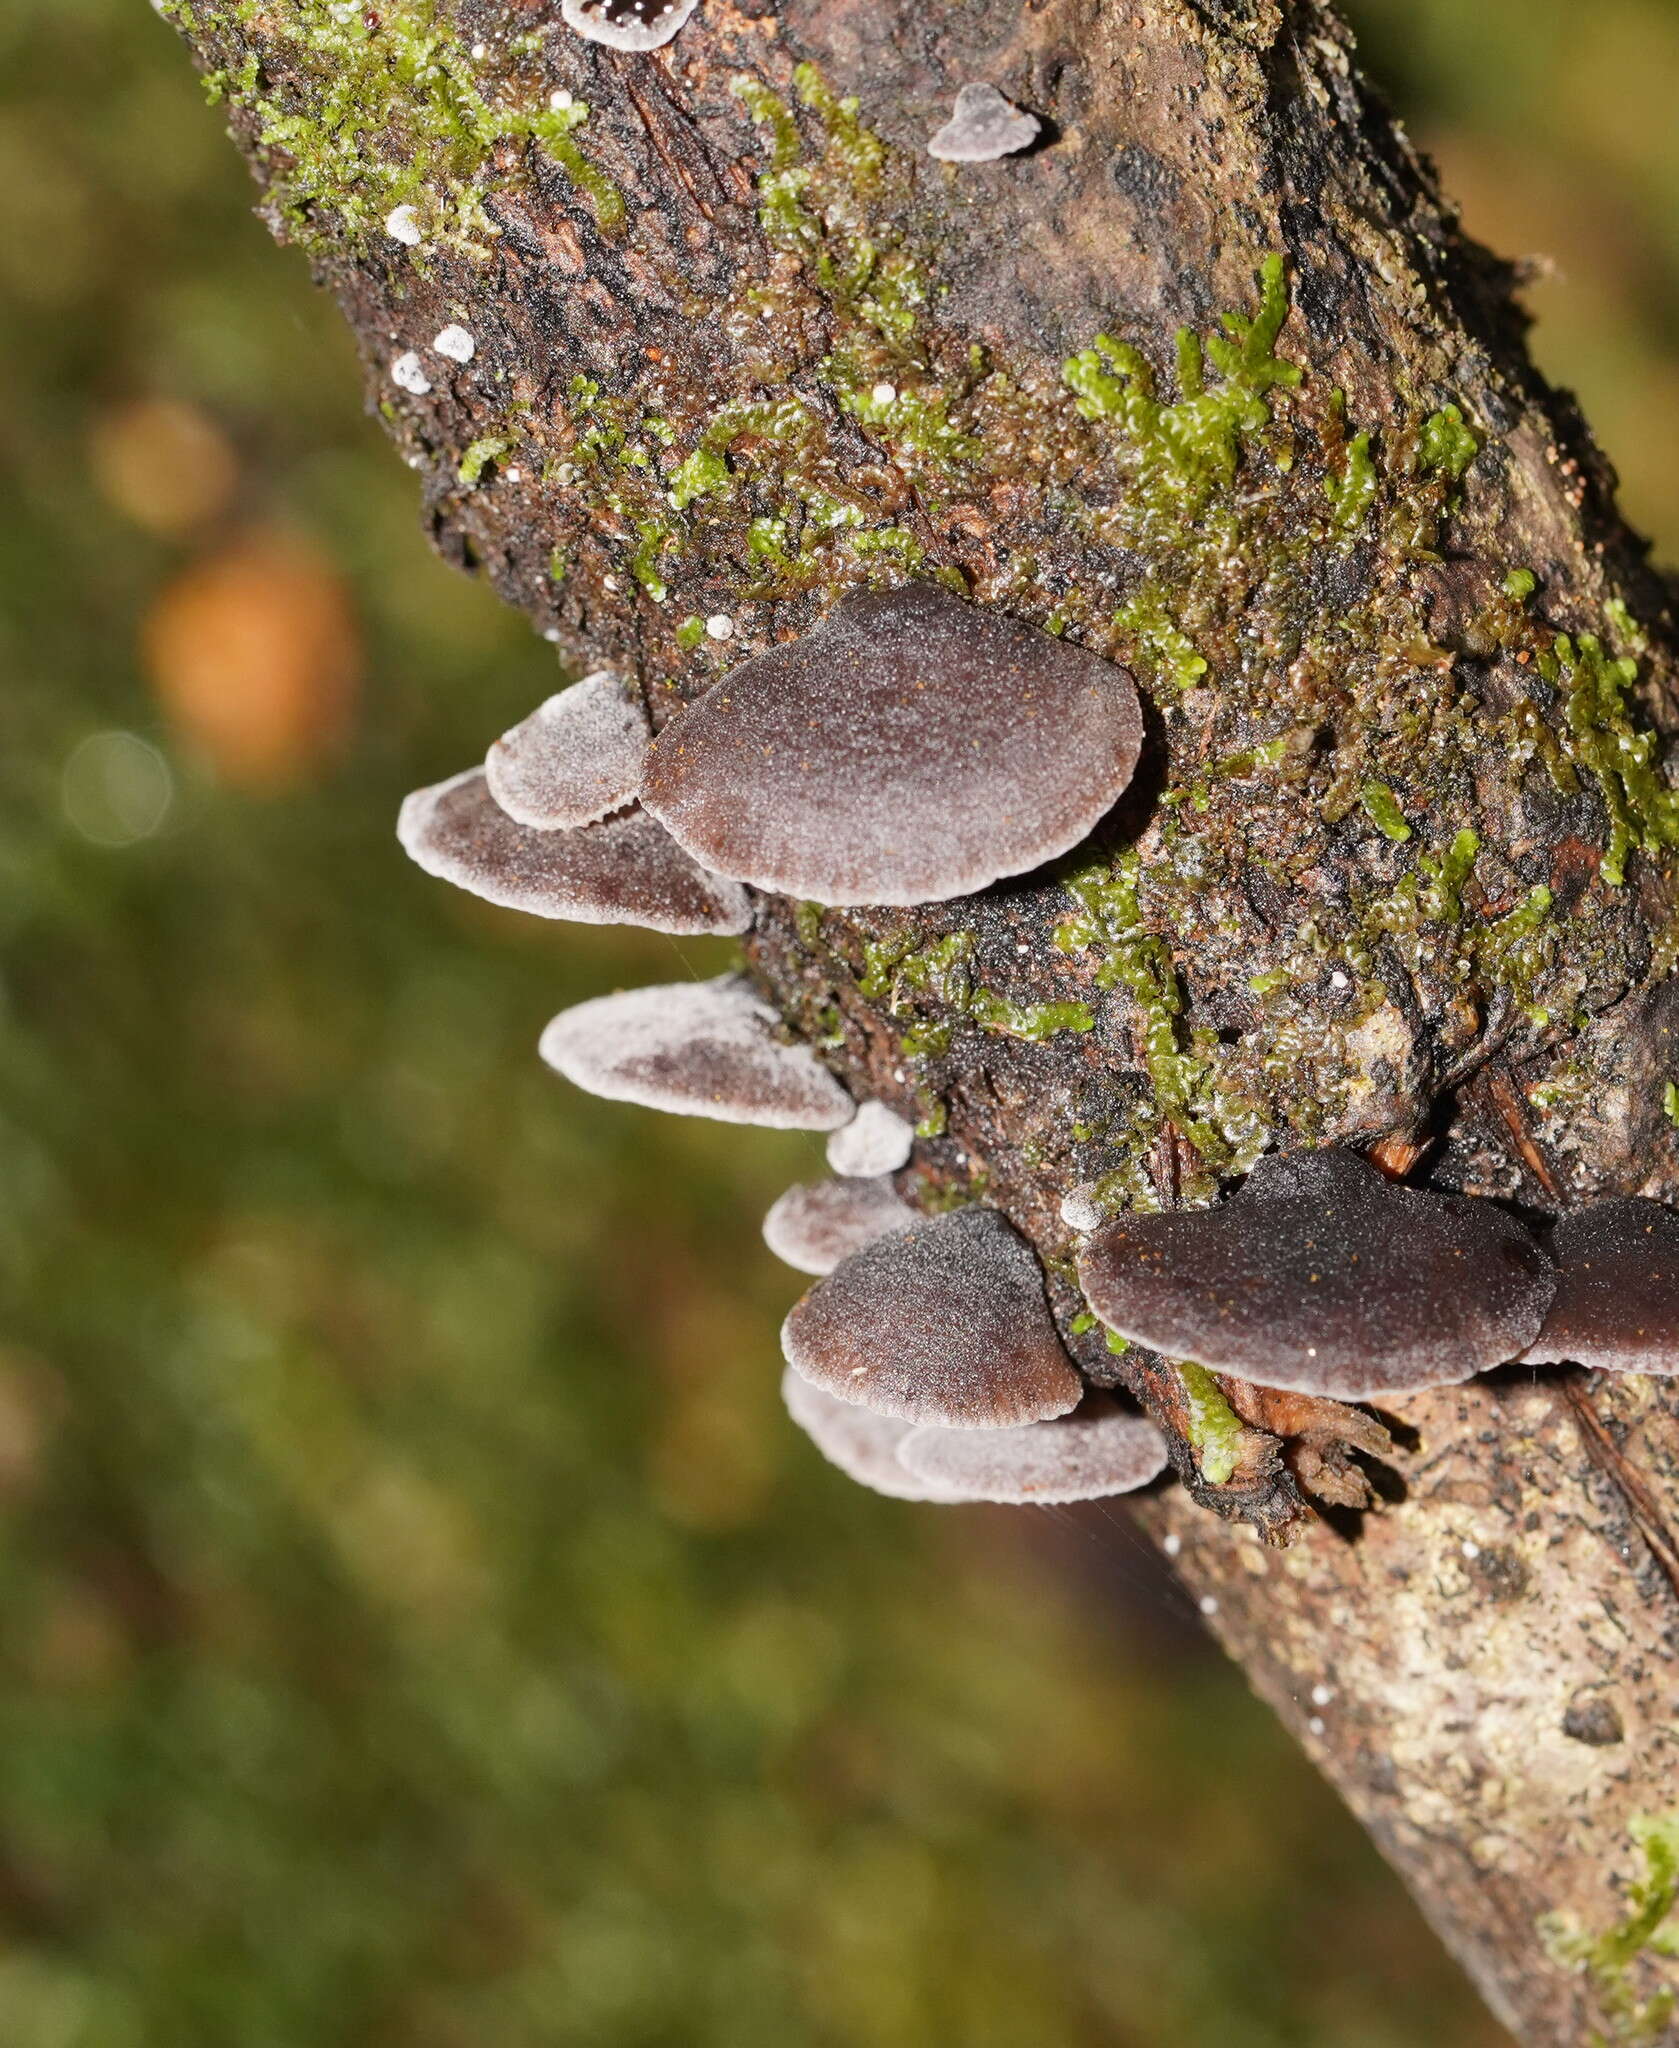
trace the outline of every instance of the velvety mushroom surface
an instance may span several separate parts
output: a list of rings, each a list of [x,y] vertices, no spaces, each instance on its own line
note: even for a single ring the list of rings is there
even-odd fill
[[[694,12],[698,0],[562,0],[561,16],[564,23],[588,40],[619,51],[643,52],[659,48],[673,38]]]
[[[831,1136],[826,1147],[827,1162],[834,1173],[844,1176],[872,1177],[897,1171],[909,1161],[914,1141],[913,1126],[882,1102],[868,1101],[861,1104],[854,1119]]]
[[[941,1502],[951,1497],[939,1482],[918,1477],[902,1466],[896,1451],[911,1425],[837,1399],[811,1384],[789,1367],[783,1374],[782,1395],[789,1414],[810,1438],[822,1456],[853,1480],[890,1498]]]
[[[1081,840],[1128,786],[1144,730],[1137,693],[1126,671],[1024,624],[966,603],[936,585],[851,594],[805,637],[748,659],[670,721],[652,745],[644,772],[643,801],[703,867],[762,888],[829,905],[929,903],[965,894],[1054,858]]]
[[[1679,1214],[1659,1203],[1636,1197],[1603,1202],[1562,1217],[1551,1236],[1550,1247],[1558,1268],[1557,1292],[1537,1339],[1524,1356],[1533,1364],[1573,1363],[1604,1370],[1665,1375],[1679,1374]]]
[[[1028,148],[1036,139],[1042,127],[1037,118],[1015,107],[993,84],[971,82],[959,88],[951,117],[936,131],[927,144],[929,154],[943,162],[962,163],[992,161]]]
[[[852,1116],[852,1099],[809,1050],[777,1038],[778,1015],[739,978],[726,976],[710,982],[651,986],[594,999],[559,1013],[544,1030],[540,1043],[542,1059],[574,1084],[599,1096],[672,1112],[769,1127],[832,1130]]]
[[[1262,1159],[1233,1198],[1213,1209],[1118,1217],[1101,1226],[1078,1256],[1078,1276],[1093,1309],[1110,1330],[1163,1353],[1238,1374],[1261,1385],[1350,1400],[1456,1382],[1521,1354],[1536,1338],[1556,1285],[1550,1264],[1531,1234],[1495,1203],[1396,1186],[1355,1154],[1333,1149]]]
[[[774,1255],[796,1270],[816,1276],[826,1275],[845,1258],[880,1237],[908,1229],[921,1220],[918,1213],[899,1198],[888,1178],[847,1178],[795,1185],[779,1197],[765,1216],[762,1228],[765,1242]]]
[[[497,805],[517,822],[543,832],[591,824],[632,803],[639,791],[651,726],[637,693],[610,671],[597,671],[552,696],[492,745],[484,763],[488,788]]]
[[[493,801],[483,769],[475,769],[406,797],[399,816],[398,837],[405,850],[422,869],[495,904],[545,917],[580,922],[636,925],[673,935],[738,934],[749,928],[752,910],[739,885],[703,872],[653,819],[640,809],[569,831],[536,831],[513,820]]]
[[[910,1430],[896,1446],[896,1461],[918,1480],[963,1499],[1004,1504],[1057,1504],[1099,1498],[1135,1490],[1157,1477],[1169,1463],[1164,1437],[1145,1417],[1126,1411],[1108,1395],[1093,1392],[1075,1414],[1025,1427],[990,1430],[920,1427]]]
[[[782,1328],[783,1354],[799,1374],[838,1398],[908,1422],[971,1428],[1006,1428],[1065,1414],[1078,1404],[1084,1386],[1060,1342],[1048,1305],[1035,1254],[997,1211],[975,1207],[918,1222],[911,1230],[876,1240],[848,1258],[797,1303]]]

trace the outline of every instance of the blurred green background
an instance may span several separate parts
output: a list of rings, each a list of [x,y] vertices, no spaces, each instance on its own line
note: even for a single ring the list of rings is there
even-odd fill
[[[1489,2048],[1500,2039],[1359,1833],[1212,1651],[1119,1518],[932,1511],[874,1500],[824,1468],[778,1410],[775,1323],[799,1286],[758,1245],[757,1218],[814,1146],[594,1104],[544,1074],[533,1041],[551,1010],[610,986],[712,969],[706,946],[521,923],[429,882],[399,859],[390,828],[401,792],[460,766],[553,686],[550,652],[422,544],[412,481],[362,414],[350,349],[333,312],[250,215],[251,189],[170,32],[135,0],[13,0],[0,14],[0,1115],[0,2041],[8,2048],[570,2048],[1140,2044],[1140,2048]],[[1366,52],[1488,241],[1557,260],[1532,289],[1543,364],[1578,389],[1624,475],[1632,515],[1671,550],[1679,527],[1679,17],[1655,0],[1359,0]]]

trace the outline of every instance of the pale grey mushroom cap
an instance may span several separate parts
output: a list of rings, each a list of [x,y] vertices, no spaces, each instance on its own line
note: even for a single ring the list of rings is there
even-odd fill
[[[1013,105],[993,84],[976,82],[963,85],[958,91],[952,115],[927,143],[928,154],[945,162],[978,162],[995,160],[1028,148],[1042,130],[1037,118]]]
[[[900,1199],[888,1178],[869,1179],[849,1178],[794,1185],[778,1198],[764,1218],[762,1229],[766,1246],[787,1265],[810,1275],[824,1276],[849,1255],[880,1237],[913,1227],[920,1214]]]
[[[914,1130],[908,1122],[882,1102],[873,1099],[860,1105],[853,1120],[830,1136],[826,1149],[827,1162],[834,1173],[844,1176],[873,1177],[897,1171],[908,1162],[913,1148]]]
[[[576,1085],[595,1095],[671,1112],[768,1127],[831,1131],[852,1115],[851,1097],[806,1047],[785,1043],[776,1036],[777,1014],[735,976],[710,981],[646,987],[590,1000],[559,1013],[544,1030],[540,1043],[542,1059]]]
[[[651,727],[640,698],[628,684],[609,671],[596,671],[554,695],[492,745],[484,763],[488,787],[497,805],[518,823],[543,832],[591,824],[630,804],[638,794]]]
[[[1557,1292],[1537,1339],[1524,1355],[1524,1362],[1538,1364],[1574,1363],[1595,1369],[1666,1376],[1679,1375],[1679,1212],[1641,1197],[1604,1201],[1562,1217],[1549,1239],[1558,1268]]]
[[[937,585],[919,584],[892,591],[850,593],[811,633],[746,660],[669,721],[648,752],[641,799],[703,867],[762,888],[829,905],[930,903],[970,893],[1059,856],[1085,837],[1131,781],[1143,740],[1142,714],[1132,678],[1112,663],[994,611],[968,604]]]
[[[565,24],[590,41],[621,51],[643,52],[659,48],[672,39],[694,12],[699,0],[562,0],[561,16]]]
[[[997,1211],[976,1207],[952,1212],[875,1241],[843,1261],[797,1303],[782,1326],[783,1355],[800,1374],[839,1399],[909,1422],[969,1428],[1005,1428],[1065,1414],[1076,1406],[1084,1390],[1048,1310],[1041,1270],[1031,1249]]]
[[[1556,1285],[1551,1263],[1530,1233],[1495,1202],[1404,1188],[1349,1151],[1332,1149],[1264,1158],[1232,1198],[1215,1208],[1115,1217],[1094,1233],[1077,1258],[1078,1277],[1091,1307],[1110,1329],[1149,1348],[1271,1387],[1351,1401],[1459,1382],[1524,1352],[1537,1335]]]
[[[536,831],[511,819],[493,800],[482,768],[408,795],[399,811],[398,838],[405,851],[424,871],[497,905],[545,917],[583,923],[636,925],[673,935],[739,935],[751,925],[751,903],[737,883],[705,873],[653,818],[639,809],[570,831]]]
[[[914,1477],[963,1499],[1013,1505],[1070,1503],[1129,1492],[1149,1483],[1167,1467],[1168,1455],[1164,1437],[1146,1417],[1124,1410],[1108,1395],[1092,1393],[1074,1414],[1020,1428],[982,1430],[921,1427],[911,1430],[896,1447],[897,1459]]]
[[[824,1457],[850,1478],[880,1494],[905,1500],[944,1501],[951,1497],[938,1483],[915,1477],[899,1462],[896,1449],[911,1427],[906,1423],[841,1401],[813,1386],[788,1366],[783,1375],[782,1396],[789,1413]]]

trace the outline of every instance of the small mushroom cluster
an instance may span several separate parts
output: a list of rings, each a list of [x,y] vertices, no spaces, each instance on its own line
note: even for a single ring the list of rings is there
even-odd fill
[[[848,595],[809,633],[745,660],[653,734],[640,697],[612,674],[594,674],[552,698],[494,744],[484,764],[406,799],[398,825],[402,845],[423,868],[495,903],[555,918],[630,923],[673,934],[747,932],[757,890],[833,905],[928,903],[966,894],[1067,853],[1129,786],[1142,745],[1142,710],[1131,678],[1109,662],[930,586]],[[608,1098],[733,1122],[826,1132],[832,1179],[793,1187],[772,1206],[763,1233],[775,1254],[816,1280],[783,1325],[787,1408],[831,1462],[886,1494],[937,1501],[1061,1502],[1132,1490],[1163,1470],[1167,1449],[1152,1423],[1086,1381],[1063,1342],[1034,1251],[997,1209],[975,1205],[929,1218],[906,1202],[894,1177],[910,1164],[916,1134],[888,1103],[855,1100],[741,974],[617,993],[562,1011],[541,1035],[542,1058],[576,1085]],[[1352,1402],[1459,1381],[1511,1359],[1679,1373],[1679,1216],[1650,1201],[1611,1201],[1570,1215],[1541,1237],[1496,1203],[1400,1185],[1352,1152],[1332,1148],[1264,1158],[1231,1197],[1211,1209],[1106,1218],[1087,1190],[1069,1190],[1061,1214],[1081,1240],[1076,1270],[1089,1305],[1113,1335],[1264,1387]]]

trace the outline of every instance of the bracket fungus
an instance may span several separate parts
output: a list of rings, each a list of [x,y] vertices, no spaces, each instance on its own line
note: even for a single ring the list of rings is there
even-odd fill
[[[851,1097],[809,1050],[776,1037],[777,1014],[738,977],[724,976],[712,981],[645,987],[590,1000],[559,1013],[545,1028],[539,1046],[544,1061],[588,1093],[671,1112],[776,1128],[832,1131],[854,1114]]]
[[[959,89],[950,118],[932,136],[927,145],[928,153],[942,162],[961,163],[992,161],[1028,148],[1041,133],[1041,124],[1034,116],[1018,108],[990,83],[967,83]]]
[[[483,769],[473,769],[406,797],[399,813],[398,837],[407,854],[425,871],[500,906],[555,919],[640,926],[673,935],[740,935],[752,921],[749,900],[738,884],[704,873],[651,816],[638,809],[569,831],[536,831],[511,819],[492,798]]]
[[[1120,1406],[1110,1395],[1093,1392],[1075,1414],[1023,1427],[989,1430],[920,1427],[910,1430],[896,1447],[897,1460],[915,1479],[964,1499],[1006,1504],[1064,1504],[1134,1491],[1158,1477],[1169,1463],[1165,1440],[1151,1421]]]
[[[912,1427],[905,1422],[844,1402],[808,1382],[789,1367],[782,1376],[783,1401],[793,1420],[804,1430],[823,1457],[853,1480],[887,1497],[940,1502],[952,1497],[936,1482],[915,1477],[899,1460],[897,1449]]]
[[[1667,1375],[1679,1374],[1679,1214],[1655,1201],[1627,1198],[1599,1203],[1559,1219],[1549,1243],[1558,1268],[1556,1295],[1536,1340],[1524,1355],[1526,1364],[1572,1363],[1601,1370]]]
[[[1550,1263],[1531,1233],[1492,1201],[1431,1193],[1397,1185],[1352,1152],[1332,1149],[1262,1159],[1235,1195],[1215,1208],[1117,1217],[1094,1234],[1077,1259],[1078,1276],[1093,1310],[1112,1331],[1152,1349],[1267,1386],[1349,1400],[1454,1383],[1520,1355],[1537,1337],[1556,1284]]]
[[[1140,705],[1130,674],[1091,653],[925,583],[894,590],[850,593],[810,633],[742,662],[664,726],[647,755],[642,800],[704,868],[762,888],[831,906],[923,904],[965,895],[1048,862],[1083,839],[1131,782],[1144,735]]]
[[[848,1178],[795,1185],[778,1198],[764,1218],[763,1240],[775,1256],[798,1271],[817,1276],[827,1275],[845,1258],[880,1237],[907,1230],[922,1220],[918,1212],[900,1199],[888,1178]]]
[[[492,745],[484,763],[489,790],[499,807],[521,825],[544,831],[585,826],[629,805],[638,796],[651,725],[638,694],[610,671],[596,671],[554,695]]]
[[[644,52],[661,47],[675,36],[694,12],[699,0],[562,0],[561,16],[566,25],[588,40],[619,51]]]
[[[1084,1385],[1063,1348],[1047,1303],[1041,1269],[1033,1251],[996,1210],[975,1207],[953,1211],[867,1245],[843,1261],[796,1304],[782,1327],[783,1354],[798,1373],[836,1397],[906,1421],[969,1428],[1006,1428],[1069,1413],[1080,1401]]]
[[[911,1156],[915,1132],[909,1123],[883,1103],[872,1099],[861,1104],[854,1119],[829,1137],[826,1150],[827,1161],[832,1171],[840,1176],[873,1177],[893,1172],[903,1167]]]

